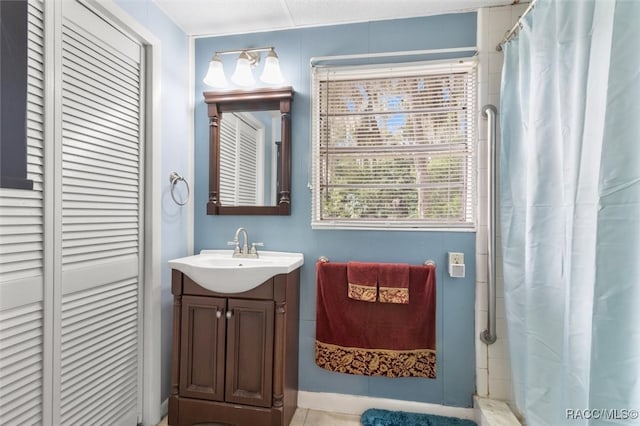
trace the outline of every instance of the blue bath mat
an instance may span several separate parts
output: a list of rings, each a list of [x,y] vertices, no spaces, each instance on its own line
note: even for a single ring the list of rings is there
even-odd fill
[[[477,426],[476,423],[470,420],[426,414],[416,413],[411,413],[400,411],[392,411],[377,409],[369,409],[364,412],[361,417],[361,422],[362,426]]]

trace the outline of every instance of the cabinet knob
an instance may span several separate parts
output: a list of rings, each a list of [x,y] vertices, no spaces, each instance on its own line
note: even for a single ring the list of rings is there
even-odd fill
[[[226,317],[227,319],[231,319],[232,315],[233,315],[232,310],[230,310],[226,312]]]
[[[220,310],[216,310],[216,316],[219,320],[222,316],[222,311]]]

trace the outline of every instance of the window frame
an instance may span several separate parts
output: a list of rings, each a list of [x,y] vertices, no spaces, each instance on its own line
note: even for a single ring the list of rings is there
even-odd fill
[[[350,66],[313,66],[311,74],[311,145],[310,149],[311,171],[309,186],[312,193],[312,213],[311,224],[313,229],[406,230],[423,231],[453,231],[472,232],[476,231],[477,213],[477,175],[476,164],[477,148],[479,144],[477,116],[477,58],[471,57],[419,62]],[[320,100],[320,83],[328,80],[327,75],[341,79],[359,80],[428,75],[445,75],[454,72],[468,72],[467,80],[470,90],[465,90],[465,99],[468,104],[467,123],[471,125],[465,133],[467,141],[465,155],[464,169],[465,201],[463,206],[464,220],[437,220],[400,218],[396,219],[330,219],[322,218],[321,187],[321,171]]]

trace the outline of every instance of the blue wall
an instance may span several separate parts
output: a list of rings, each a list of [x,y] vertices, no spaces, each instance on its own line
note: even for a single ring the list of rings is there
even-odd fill
[[[161,368],[161,400],[168,398],[170,390],[172,322],[173,301],[170,284],[170,270],[167,265],[168,260],[188,255],[189,248],[187,245],[188,219],[188,210],[175,204],[170,197],[169,176],[172,170],[184,175],[188,175],[189,159],[189,122],[191,118],[189,109],[188,58],[188,37],[150,0],[116,0],[117,4],[131,16],[144,26],[160,41],[161,59],[160,77],[161,81],[161,146],[153,148],[161,150],[162,207],[161,216],[161,262],[162,266],[161,325]]]
[[[476,46],[476,13],[463,13],[419,18],[196,39],[195,48],[195,249],[224,248],[238,226],[248,228],[250,240],[266,243],[264,249],[304,252],[305,264],[302,269],[300,343],[300,390],[342,393],[418,401],[465,407],[471,406],[475,385],[474,320],[475,233],[452,232],[354,231],[311,230],[311,195],[308,189],[310,122],[310,58],[317,56]],[[372,378],[334,373],[316,367],[314,362],[315,310],[315,260],[323,255],[337,261],[350,260],[421,263],[426,259],[434,259],[438,263],[437,284],[437,341],[438,375],[436,380],[412,378],[398,379]],[[201,81],[207,71],[207,64],[214,51],[271,45],[276,46],[284,76],[295,90],[292,118],[292,214],[288,217],[218,217],[206,215],[208,187],[208,135],[207,114],[202,92],[209,89]],[[465,279],[452,279],[445,273],[447,251],[464,252],[467,268]],[[227,54],[223,58],[228,75],[233,71],[233,57]]]

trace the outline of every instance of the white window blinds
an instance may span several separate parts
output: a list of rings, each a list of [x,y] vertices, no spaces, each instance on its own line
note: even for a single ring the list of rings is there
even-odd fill
[[[473,228],[475,220],[474,210],[475,180],[474,148],[476,144],[476,72],[473,60],[453,60],[442,63],[399,64],[370,67],[313,68],[313,148],[313,213],[312,224],[314,228],[366,227],[371,228]]]

